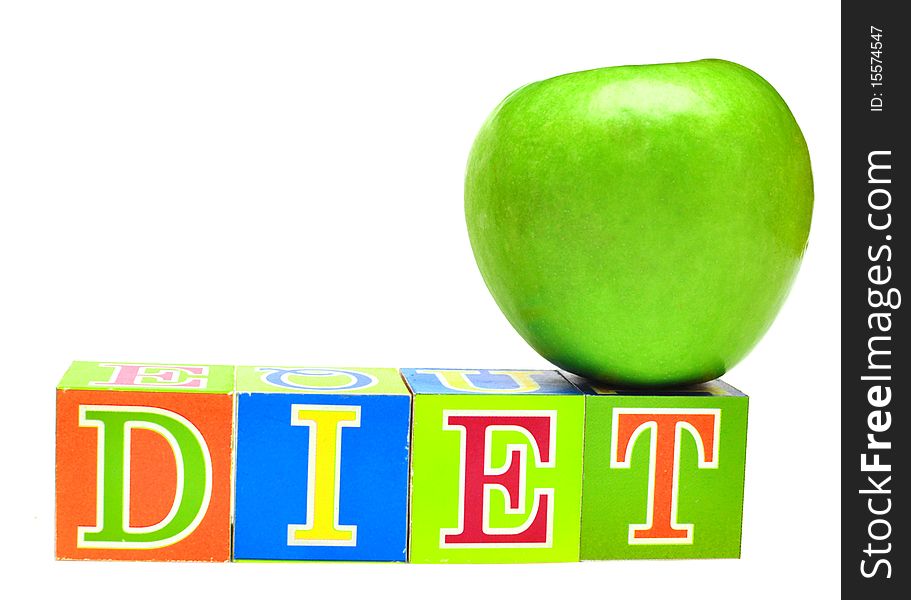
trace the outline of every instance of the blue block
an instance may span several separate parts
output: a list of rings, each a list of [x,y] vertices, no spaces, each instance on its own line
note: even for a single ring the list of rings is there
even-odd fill
[[[406,561],[410,410],[411,395],[395,369],[336,369],[241,367],[237,368],[237,416],[234,545],[234,560],[279,560]]]

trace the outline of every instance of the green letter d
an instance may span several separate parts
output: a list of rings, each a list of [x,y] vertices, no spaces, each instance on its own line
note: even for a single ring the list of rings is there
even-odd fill
[[[199,430],[185,418],[171,411],[149,407],[87,405],[80,406],[79,423],[81,427],[93,427],[98,428],[96,525],[78,527],[77,547],[84,548],[126,549],[146,549],[161,548],[178,542],[192,533],[204,517],[209,504],[212,488],[212,465],[208,448]],[[144,429],[157,433],[166,440],[174,454],[177,472],[176,491],[170,511],[158,524],[136,527],[130,526],[130,472],[131,432],[135,429]]]

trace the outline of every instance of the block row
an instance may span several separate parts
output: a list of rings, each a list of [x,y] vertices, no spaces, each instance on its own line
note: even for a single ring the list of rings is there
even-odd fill
[[[59,559],[221,561],[408,561],[418,563],[492,563],[573,561],[591,559],[739,557],[740,549],[748,398],[720,380],[679,390],[612,390],[554,370],[308,368],[75,362],[57,387],[56,555]]]

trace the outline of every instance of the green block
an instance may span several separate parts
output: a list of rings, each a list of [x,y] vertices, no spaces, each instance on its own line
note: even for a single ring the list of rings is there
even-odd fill
[[[579,560],[584,396],[556,371],[517,371],[434,369],[402,369],[402,373],[413,393],[410,563],[494,563],[569,562]]]
[[[631,559],[739,558],[740,554],[748,404],[748,396],[719,380],[678,390],[608,390],[569,376],[586,395],[584,474],[582,505],[581,556],[582,560]]]

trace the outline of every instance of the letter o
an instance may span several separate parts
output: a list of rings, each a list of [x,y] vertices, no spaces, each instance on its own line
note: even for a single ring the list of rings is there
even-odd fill
[[[881,188],[877,188],[869,192],[868,197],[868,205],[875,210],[886,210],[891,204],[892,200],[891,193],[887,190]],[[885,203],[881,205],[875,203],[874,198],[878,195],[882,195],[886,197]]]
[[[891,536],[892,528],[890,522],[884,519],[875,519],[869,523],[868,528],[868,534],[871,539],[878,541],[882,541],[889,538]],[[880,536],[875,535],[874,531],[874,527],[879,524],[885,525],[886,530],[885,534]]]

